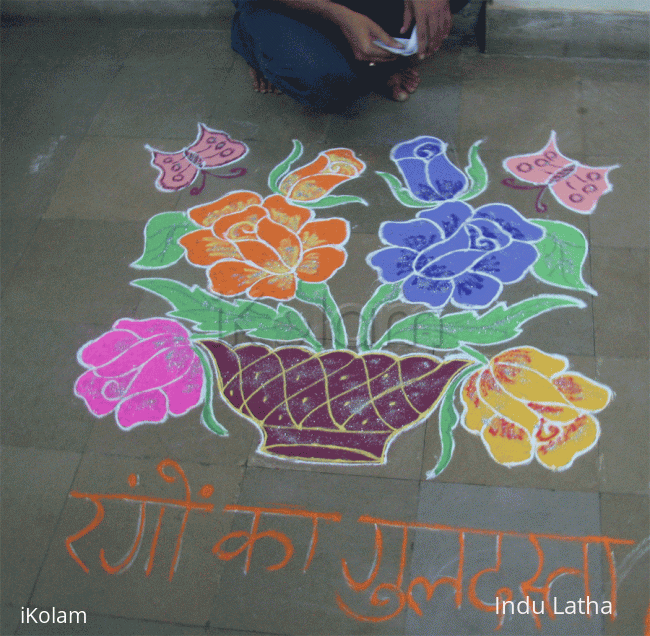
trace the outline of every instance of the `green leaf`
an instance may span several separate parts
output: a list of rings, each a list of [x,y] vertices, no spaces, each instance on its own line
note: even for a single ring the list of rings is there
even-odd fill
[[[292,204],[305,207],[312,209],[338,206],[349,203],[359,203],[368,206],[367,200],[359,197],[348,195],[329,195],[317,201],[298,201],[287,198]]]
[[[459,422],[459,414],[454,403],[456,389],[466,377],[473,373],[481,365],[474,365],[463,370],[454,380],[448,389],[443,400],[439,413],[439,428],[441,443],[441,452],[440,457],[435,467],[426,473],[427,480],[439,475],[447,466],[451,460],[455,444],[452,432]]]
[[[204,376],[206,389],[204,403],[201,415],[201,423],[217,435],[224,437],[229,436],[228,430],[218,422],[214,413],[213,405],[214,391],[214,377],[211,362],[211,358],[202,347],[195,346],[194,349],[199,357],[204,371]]]
[[[200,227],[195,223],[183,212],[166,212],[153,216],[147,223],[144,230],[145,243],[143,255],[130,266],[136,269],[158,269],[170,266],[177,262],[184,255],[184,248],[178,244],[178,239]]]
[[[454,350],[465,344],[485,345],[502,343],[513,339],[522,332],[521,326],[529,320],[551,310],[562,307],[586,307],[585,303],[579,299],[558,295],[541,295],[517,303],[509,307],[504,303],[499,303],[481,316],[473,311],[462,311],[440,317],[433,312],[424,312],[407,317],[394,324],[384,335],[372,349],[378,349],[392,342],[403,342],[435,349]]]
[[[425,202],[414,198],[408,189],[404,187],[400,179],[389,173],[376,171],[376,173],[384,179],[388,185],[392,193],[399,202],[406,207],[421,208],[428,208],[432,209],[443,203],[443,201],[433,202]]]
[[[318,342],[302,316],[295,308],[280,304],[276,310],[263,304],[250,302],[255,307],[248,307],[243,311],[252,312],[251,320],[259,320],[255,327],[247,329],[248,334],[259,338],[282,341],[295,340],[304,340],[310,343],[315,349],[320,350],[323,346]],[[260,307],[264,307],[264,312],[260,311]],[[260,320],[264,318],[264,323]]]
[[[301,157],[303,152],[303,146],[299,140],[293,140],[293,149],[289,156],[275,167],[269,174],[268,183],[269,188],[274,192],[278,194],[282,194],[279,189],[278,185],[281,180],[289,171],[293,163]]]
[[[468,153],[468,158],[469,164],[466,166],[465,171],[470,181],[470,186],[467,192],[460,197],[459,200],[465,201],[476,197],[486,190],[488,183],[488,175],[487,170],[480,157],[478,151],[479,146],[482,142],[478,140],[470,149]]]
[[[558,287],[587,292],[597,296],[596,291],[583,280],[582,269],[588,254],[588,246],[587,239],[581,231],[573,226],[560,221],[536,220],[532,222],[546,230],[546,236],[535,244],[539,256],[533,267],[533,273],[538,279]]]
[[[211,294],[197,286],[189,287],[174,280],[150,278],[132,281],[131,285],[145,289],[167,300],[174,308],[165,315],[194,322],[194,329],[216,336],[224,336],[241,332],[260,338],[283,341],[304,340],[317,349],[322,348],[303,318],[295,309],[280,304],[277,309],[256,301],[246,300],[227,301]]]

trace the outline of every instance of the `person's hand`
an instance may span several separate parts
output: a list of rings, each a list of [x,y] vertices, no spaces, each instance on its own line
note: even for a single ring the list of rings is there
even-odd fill
[[[387,34],[381,27],[368,17],[345,8],[341,7],[344,11],[340,12],[336,20],[352,49],[355,59],[375,63],[393,60],[396,56],[378,46],[374,41],[379,40],[389,46],[397,48],[404,48],[399,42]]]
[[[423,59],[437,51],[450,33],[452,22],[449,0],[406,0],[404,11],[404,20],[401,32],[404,33],[411,25],[414,19],[418,32],[418,59]]]

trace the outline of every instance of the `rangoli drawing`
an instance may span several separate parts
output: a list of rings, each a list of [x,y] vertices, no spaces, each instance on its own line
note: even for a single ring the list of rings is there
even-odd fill
[[[201,185],[191,190],[190,195],[198,195],[204,188],[207,175],[222,178],[233,178],[246,174],[246,168],[232,168],[229,175],[217,175],[206,170],[229,164],[242,159],[248,152],[247,146],[241,142],[232,140],[226,133],[208,128],[204,124],[198,123],[198,135],[194,143],[177,152],[164,152],[153,148],[147,145],[145,147],[151,154],[151,165],[159,171],[159,176],[156,182],[156,188],[162,192],[175,192],[192,184],[199,174],[203,175]]]
[[[565,222],[528,219],[508,204],[494,203],[473,207],[468,201],[487,191],[488,175],[475,143],[469,151],[467,167],[462,171],[447,158],[447,145],[437,138],[421,136],[395,145],[390,155],[401,176],[377,172],[399,203],[419,210],[410,221],[383,221],[378,232],[384,247],[366,256],[367,265],[377,272],[378,283],[360,312],[355,351],[351,348],[345,324],[328,282],[346,266],[350,224],[344,217],[317,218],[316,209],[368,202],[356,196],[333,194],[334,188],[364,175],[366,166],[350,149],[336,148],[321,152],[310,164],[291,170],[304,151],[297,140],[289,156],[272,170],[268,179],[269,195],[240,189],[186,211],[163,212],[151,218],[144,229],[144,254],[131,266],[141,270],[160,270],[182,261],[205,271],[206,286],[189,286],[171,278],[137,278],[131,283],[162,298],[171,305],[166,317],[118,320],[110,331],[79,349],[78,360],[85,369],[74,390],[98,418],[114,412],[118,426],[126,430],[145,424],[159,424],[201,405],[201,422],[218,436],[228,435],[212,408],[216,390],[226,404],[260,431],[259,453],[288,461],[385,464],[392,441],[437,412],[442,453],[426,476],[435,477],[452,461],[456,425],[481,438],[492,460],[509,467],[538,462],[551,471],[565,470],[597,443],[601,430],[595,415],[613,399],[611,389],[569,369],[567,358],[526,346],[511,347],[488,360],[480,347],[504,344],[523,333],[525,323],[550,310],[586,307],[585,301],[571,295],[543,293],[509,304],[500,299],[504,289],[531,275],[548,287],[595,295],[581,273],[589,248],[583,232]],[[610,190],[606,168],[587,168],[559,154],[554,133],[540,153],[507,158],[503,166],[517,177],[551,190],[559,203],[582,214],[592,213],[600,196]],[[196,143],[177,153],[153,152],[153,164],[161,171],[156,186],[166,192],[189,186],[201,171],[240,159],[247,153],[247,146],[200,124]],[[318,307],[327,318],[332,346],[325,348],[290,299]],[[374,339],[372,325],[382,307],[397,303],[415,306],[415,310]],[[402,357],[383,349],[400,341],[419,351]],[[256,342],[234,346],[223,339],[239,333]]]
[[[528,186],[517,184],[515,179],[507,178],[502,181],[503,184],[516,189],[539,189],[536,201],[536,210],[541,213],[546,212],[547,206],[540,201],[545,190],[549,189],[556,200],[565,207],[580,214],[592,214],[601,196],[612,190],[608,177],[609,172],[619,166],[596,168],[585,166],[561,154],[557,147],[555,130],[553,130],[546,146],[536,153],[510,157],[503,161],[503,168],[516,178],[534,185]]]

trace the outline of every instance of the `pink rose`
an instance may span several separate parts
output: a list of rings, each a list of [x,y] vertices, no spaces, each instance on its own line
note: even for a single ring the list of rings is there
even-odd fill
[[[88,369],[75,383],[75,394],[84,400],[89,411],[100,418],[114,411],[117,423],[123,430],[145,423],[162,423],[168,415],[181,416],[203,401],[204,382],[202,365],[189,340],[189,332],[175,321],[158,318],[143,320],[122,319],[117,321],[109,332],[86,344],[78,352],[77,357],[80,364]]]

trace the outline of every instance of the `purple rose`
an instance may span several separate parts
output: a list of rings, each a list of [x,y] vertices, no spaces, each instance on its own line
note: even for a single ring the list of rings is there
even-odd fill
[[[75,394],[84,400],[90,412],[101,418],[114,410],[118,425],[125,429],[145,423],[161,423],[171,414],[177,416],[184,414],[203,401],[204,380],[201,362],[191,345],[188,331],[175,321],[164,319],[133,320],[124,318],[117,321],[110,331],[83,346],[77,353],[78,362],[88,369],[75,383]]]
[[[401,143],[394,147],[391,152],[391,158],[397,165],[407,184],[409,190],[414,197],[424,202],[429,202],[451,200],[464,191],[468,183],[466,175],[449,161],[446,155],[447,144],[434,137],[421,136],[412,140]]]
[[[503,285],[521,280],[539,255],[531,243],[540,240],[544,235],[543,229],[525,219],[513,208],[504,204],[489,204],[475,210],[468,204],[461,202],[446,202],[435,209],[420,212],[417,219],[405,222],[385,222],[381,224],[379,233],[383,243],[390,246],[369,254],[367,262],[379,272],[380,280],[385,283],[403,281],[402,293],[405,300],[414,303],[425,303],[434,308],[442,308],[450,301],[459,308],[475,308],[486,307],[500,295]]]

